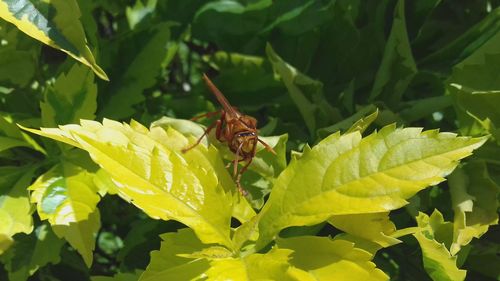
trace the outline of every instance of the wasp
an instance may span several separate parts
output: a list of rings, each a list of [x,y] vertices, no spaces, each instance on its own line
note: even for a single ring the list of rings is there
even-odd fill
[[[245,195],[246,191],[241,187],[241,176],[247,170],[253,159],[256,153],[256,149],[259,142],[264,146],[266,150],[276,155],[275,151],[266,143],[258,137],[257,120],[251,116],[243,114],[230,104],[222,93],[204,73],[203,79],[211,92],[213,93],[223,108],[214,112],[210,112],[190,119],[195,120],[202,118],[207,118],[219,116],[217,120],[207,127],[201,137],[193,144],[183,149],[182,152],[184,153],[197,146],[206,135],[207,135],[215,128],[215,138],[222,143],[227,143],[229,149],[236,155],[232,162],[233,166],[233,177],[241,194]],[[245,162],[242,168],[238,170],[238,162]]]

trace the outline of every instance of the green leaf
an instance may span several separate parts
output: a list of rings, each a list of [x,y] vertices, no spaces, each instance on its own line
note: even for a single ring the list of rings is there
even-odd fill
[[[453,65],[474,54],[484,44],[493,37],[498,37],[500,29],[500,8],[497,7],[490,12],[486,13],[484,18],[479,18],[477,23],[474,22],[474,25],[463,32],[457,35],[460,35],[452,40],[445,41],[447,44],[432,52],[419,61],[419,64],[427,68],[434,68],[445,67],[446,71],[449,69],[449,65]],[[436,27],[432,25],[431,29],[436,29]],[[449,27],[445,29],[448,31]]]
[[[166,66],[164,62],[168,54],[166,48],[167,43],[170,38],[170,23],[163,23],[149,27],[146,29],[135,32],[121,40],[114,41],[103,49],[109,52],[102,55],[107,59],[106,64],[115,71],[110,73],[111,82],[99,91],[107,94],[100,104],[102,107],[99,112],[99,117],[113,118],[118,119],[128,117],[137,111],[132,107],[144,100],[143,92],[157,83],[157,78],[160,74],[161,68]]]
[[[448,228],[446,225],[450,223],[445,223],[442,214],[436,209],[430,217],[423,213],[419,214],[416,219],[420,230],[414,234],[422,250],[423,261],[425,269],[432,279],[436,281],[443,281],[447,280],[452,281],[457,281],[464,280],[466,275],[466,271],[458,269],[456,265],[456,257],[451,255],[448,250],[442,242],[438,242],[438,233],[444,231],[441,229]]]
[[[204,243],[218,243],[230,247],[232,243],[229,236],[233,197],[236,192],[234,186],[215,148],[200,145],[186,153],[181,153],[180,150],[188,146],[188,139],[173,129],[165,130],[159,127],[152,127],[151,131],[136,122],[129,125],[105,119],[102,124],[94,121],[82,120],[80,125],[60,126],[60,129],[50,129],[47,135],[44,128],[42,131],[30,130],[50,138],[55,135],[86,150],[97,164],[110,175],[118,187],[118,195],[140,208],[150,216],[156,218],[177,220],[192,228]]]
[[[407,123],[411,123],[421,119],[430,117],[435,112],[443,111],[447,108],[452,105],[452,98],[448,95],[443,95],[445,96],[440,96],[421,99],[417,100],[413,100],[406,103],[407,109],[402,110],[399,114]]]
[[[332,239],[328,237],[304,236],[277,240],[277,246],[282,249],[289,249],[293,250],[290,261],[293,266],[308,272],[317,280],[389,280],[389,277],[382,271],[376,268],[376,265],[371,261],[373,257],[370,253],[354,247],[354,243],[339,239]]]
[[[2,142],[0,145],[0,151],[1,151],[15,147],[23,146],[24,147],[29,147],[42,153],[46,154],[45,150],[32,138],[29,135],[22,131],[20,129],[14,122],[14,117],[11,116],[5,113],[0,113],[0,133]]]
[[[150,263],[138,281],[172,280],[191,280],[199,276],[209,268],[208,260],[202,259],[192,259],[180,256],[178,254],[187,254],[202,250],[204,246],[191,229],[181,229],[174,233],[168,233],[161,235],[163,241],[159,250],[151,252],[151,259]]]
[[[275,73],[279,74],[288,91],[291,98],[299,110],[311,135],[315,132],[316,129],[329,123],[329,122],[335,114],[333,109],[326,100],[323,95],[323,86],[321,82],[314,80],[303,74],[293,67],[282,60],[282,58],[278,56],[269,44],[266,47],[266,53],[273,66]]]
[[[23,281],[27,280],[29,276],[33,275],[38,269],[50,263],[55,264],[59,263],[60,259],[60,251],[65,241],[57,238],[47,224],[43,224],[35,229],[34,234],[36,235],[25,236],[21,236],[16,240],[16,244],[11,248],[7,254],[1,257],[9,274],[9,281]]]
[[[348,133],[356,131],[360,131],[362,134],[369,126],[374,121],[375,121],[378,115],[378,109],[373,105],[368,105],[357,112],[353,115],[333,125],[319,129],[318,128],[317,134],[320,138],[324,138],[333,133],[340,131],[345,131],[345,133]],[[372,114],[366,115],[371,112]]]
[[[27,189],[32,179],[34,172],[34,168],[10,167],[0,167],[0,221],[2,222],[0,225],[0,256],[11,245],[13,241],[12,237],[16,234],[22,232],[27,234],[31,233],[33,229],[32,208],[29,199],[29,193]]]
[[[252,109],[253,106],[263,107],[261,105],[270,103],[270,98],[275,98],[278,93],[285,93],[285,89],[282,83],[277,80],[275,76],[270,61],[258,56],[251,56],[238,53],[231,53],[220,51],[210,57],[210,61],[220,72],[214,79],[214,83],[222,90],[224,94],[232,104],[239,107],[243,110],[247,108]]]
[[[53,85],[48,86],[44,95],[44,101],[40,103],[43,126],[52,127],[61,124],[77,123],[80,119],[94,119],[97,106],[96,101],[97,91],[97,87],[94,81],[94,74],[88,69],[78,64],[74,64],[67,74],[63,73],[57,78]]]
[[[259,245],[263,246],[268,242],[282,229],[289,226],[312,225],[326,220],[333,215],[371,213],[384,212],[400,208],[408,203],[406,200],[422,189],[440,182],[455,168],[459,160],[470,155],[472,151],[485,143],[485,138],[475,138],[459,137],[451,133],[440,133],[436,130],[422,132],[420,128],[409,128],[399,129],[391,124],[363,139],[358,131],[346,135],[334,134],[325,139],[310,150],[305,150],[300,158],[292,160],[289,166],[284,170],[276,181],[269,199],[261,212]]]
[[[456,255],[462,246],[468,245],[473,238],[478,238],[488,231],[490,225],[498,224],[498,211],[499,204],[497,199],[500,192],[500,188],[490,177],[485,163],[474,161],[468,163],[462,167],[458,168],[450,175],[449,182],[451,198],[455,216],[454,221],[454,236],[450,251],[452,255]]]
[[[0,49],[0,64],[2,67],[0,70],[0,82],[8,81],[8,82],[22,87],[26,85],[30,81],[34,74],[35,70],[35,63],[32,56],[30,52],[26,51],[11,49]]]
[[[395,8],[392,28],[384,52],[381,64],[377,72],[373,86],[370,95],[370,100],[383,99],[391,104],[396,105],[398,104],[412,79],[417,72],[416,64],[412,54],[407,32],[405,15],[404,0],[399,0]]]
[[[388,247],[400,243],[401,241],[389,235],[393,234],[396,230],[395,224],[390,221],[388,212],[384,212],[380,213],[357,214],[347,215],[336,215],[331,217],[328,222],[337,228],[345,232],[368,240],[376,243],[383,247]]]
[[[53,167],[47,172],[39,177],[30,187],[29,189],[33,191],[31,195],[31,202],[37,204],[37,212],[42,220],[48,219],[51,225],[67,225],[87,219],[90,213],[94,212],[96,206],[100,199],[97,193],[97,189],[94,184],[92,175],[81,167],[67,161],[63,161]]]
[[[251,47],[258,39],[255,35],[264,25],[267,19],[267,9],[273,4],[271,0],[261,0],[244,3],[233,0],[220,0],[207,3],[196,11],[192,24],[192,31],[193,37],[209,42],[216,42],[221,49],[229,51],[233,51],[242,48],[248,44]]]
[[[132,30],[140,23],[144,20],[152,15],[156,8],[156,6],[157,0],[148,0],[146,4],[145,5],[141,2],[143,1],[138,0],[133,7],[127,6],[126,10],[126,14],[129,25]]]
[[[51,225],[54,232],[58,237],[63,238],[74,248],[78,251],[83,258],[86,265],[90,268],[93,258],[93,251],[95,248],[95,240],[98,232],[101,226],[99,209],[95,209],[91,214],[89,214],[86,220],[82,220],[75,222],[70,222],[69,225]]]
[[[54,48],[59,49],[84,64],[88,66],[102,79],[108,80],[106,74],[97,64],[86,41],[84,30],[79,20],[81,14],[76,0],[53,0],[48,3],[43,3],[27,0],[5,0],[0,2],[0,17],[7,21],[12,23],[23,32],[41,42]]]

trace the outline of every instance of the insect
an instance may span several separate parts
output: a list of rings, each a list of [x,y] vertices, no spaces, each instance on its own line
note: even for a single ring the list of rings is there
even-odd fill
[[[218,101],[222,106],[221,110],[208,113],[192,118],[193,121],[202,118],[208,118],[219,115],[219,119],[206,128],[202,136],[192,145],[183,149],[182,152],[184,153],[197,146],[206,135],[215,128],[216,130],[215,137],[222,143],[226,142],[229,148],[235,155],[233,162],[233,177],[241,194],[245,195],[246,191],[242,188],[240,183],[242,174],[247,170],[253,159],[256,153],[257,143],[259,142],[270,152],[276,155],[275,151],[266,143],[258,137],[257,127],[257,120],[250,116],[242,114],[234,107],[230,104],[222,93],[212,82],[207,75],[203,74],[203,78],[211,92],[213,93]],[[246,162],[244,166],[238,171],[238,162]],[[232,163],[230,162],[227,167]]]

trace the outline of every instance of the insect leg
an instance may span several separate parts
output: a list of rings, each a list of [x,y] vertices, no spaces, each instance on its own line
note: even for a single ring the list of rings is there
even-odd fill
[[[276,155],[276,153],[273,149],[272,147],[271,147],[266,143],[260,139],[258,137],[258,140],[265,148],[267,150],[275,155]]]
[[[206,129],[202,135],[198,139],[195,143],[183,149],[182,150],[183,153],[185,153],[191,149],[197,146],[201,141],[220,121],[219,119],[218,121],[217,121],[213,123],[208,127]]]
[[[238,189],[243,196],[247,195],[247,191],[242,188],[240,183],[242,174],[246,171],[251,163],[252,163],[253,157],[248,159],[246,164],[242,167],[238,173],[238,174],[236,178],[236,182]]]
[[[202,118],[209,118],[215,116],[222,113],[221,112],[219,109],[218,111],[210,112],[208,112],[204,114],[193,117],[189,120],[194,121],[195,121]]]

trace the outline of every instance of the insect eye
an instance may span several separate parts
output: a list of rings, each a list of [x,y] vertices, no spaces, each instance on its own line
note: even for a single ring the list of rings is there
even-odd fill
[[[239,133],[238,136],[240,137],[255,136],[255,133],[253,132],[242,132],[244,133]]]

